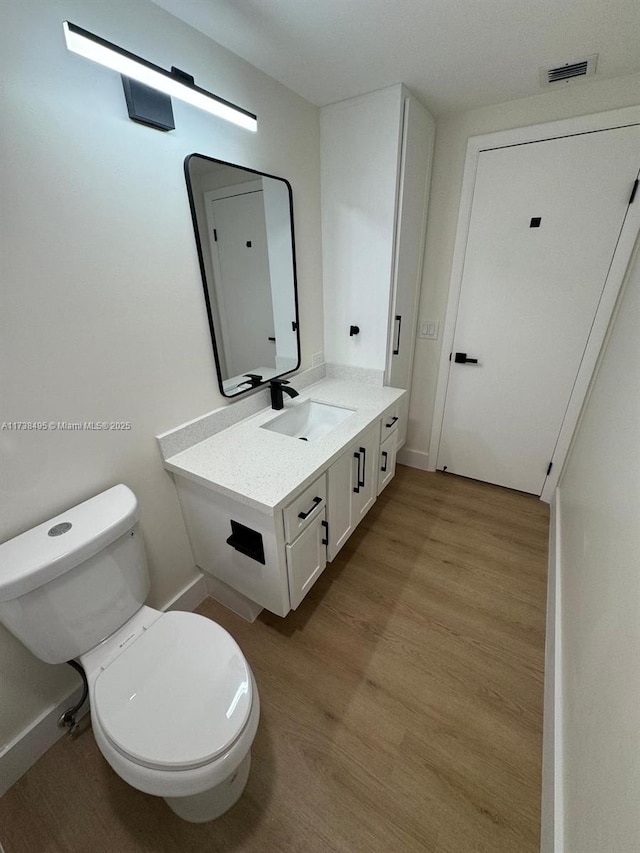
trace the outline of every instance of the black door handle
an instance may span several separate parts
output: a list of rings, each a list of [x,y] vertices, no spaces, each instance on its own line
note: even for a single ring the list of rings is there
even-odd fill
[[[396,342],[395,346],[393,350],[393,355],[399,355],[400,347],[401,327],[402,315],[396,315],[394,322],[397,322],[397,335]]]
[[[366,462],[366,448],[360,446],[359,450],[362,455],[362,480],[358,482],[358,486],[364,488],[365,486]]]
[[[382,472],[386,472],[387,470],[387,461],[388,453],[384,450],[381,455],[384,460],[384,465],[380,467]]]
[[[466,353],[456,352],[455,355],[454,361],[461,364],[470,363],[477,364],[479,359],[475,358],[468,358]]]
[[[361,456],[359,452],[354,452],[354,457],[357,461],[358,465],[357,466],[357,480],[356,485],[353,489],[353,493],[359,493],[360,489],[360,468]]]
[[[326,545],[328,545],[329,535],[329,526],[327,521],[326,520],[322,520],[321,522],[321,526],[325,528],[325,537],[321,539],[321,544]]]
[[[301,512],[298,514],[298,518],[304,520],[311,514],[318,504],[322,502],[322,498],[317,496],[313,498],[313,504],[311,508],[306,512]]]
[[[385,424],[385,428],[392,428],[394,425],[398,420],[398,416],[393,416],[390,422]]]

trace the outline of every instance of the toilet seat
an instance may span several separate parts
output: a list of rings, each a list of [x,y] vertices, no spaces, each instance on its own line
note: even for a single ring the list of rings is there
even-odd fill
[[[249,668],[238,645],[223,628],[210,620],[195,614],[174,611],[161,615],[96,675],[93,691],[93,711],[107,740],[120,754],[138,765],[158,770],[186,770],[206,765],[227,752],[242,734],[250,715],[253,699],[252,679]]]

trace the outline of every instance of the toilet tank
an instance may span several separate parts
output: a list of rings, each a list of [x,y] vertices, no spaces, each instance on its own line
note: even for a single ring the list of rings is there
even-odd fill
[[[0,545],[0,621],[38,658],[48,663],[61,663],[77,657],[93,648],[125,623],[143,605],[149,590],[149,579],[143,543],[138,528],[139,511],[136,497],[128,487],[120,484],[76,506],[48,521]]]

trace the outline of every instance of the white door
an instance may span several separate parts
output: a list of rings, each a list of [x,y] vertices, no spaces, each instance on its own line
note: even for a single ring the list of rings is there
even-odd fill
[[[226,333],[225,352],[229,376],[236,376],[261,366],[275,366],[275,338],[263,196],[261,191],[211,200],[212,223],[215,228],[219,275],[215,279],[217,301]]]
[[[540,495],[573,385],[629,203],[630,190],[640,165],[640,127],[633,126],[484,151],[479,157],[437,465],[450,472]]]

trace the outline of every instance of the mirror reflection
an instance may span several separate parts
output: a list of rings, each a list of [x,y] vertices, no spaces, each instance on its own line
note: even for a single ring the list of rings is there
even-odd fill
[[[271,379],[296,369],[299,365],[299,339],[291,188],[286,180],[193,153],[185,160],[185,171],[220,389],[225,396],[235,396]]]

